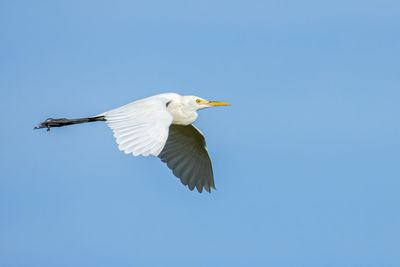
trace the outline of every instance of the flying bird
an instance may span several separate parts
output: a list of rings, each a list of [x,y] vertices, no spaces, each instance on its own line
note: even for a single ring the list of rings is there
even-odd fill
[[[193,124],[198,117],[197,110],[217,106],[229,106],[228,102],[208,101],[196,96],[184,96],[174,93],[165,93],[142,99],[92,117],[73,119],[47,119],[34,129],[47,128],[48,132],[51,127],[60,127],[68,125],[99,121],[105,121],[112,130],[120,150],[128,154],[147,156],[151,155],[158,156],[172,171],[175,176],[180,178],[181,182],[191,190],[195,188],[201,193],[203,188],[210,193],[212,188],[215,189],[214,178],[211,160],[209,156],[204,135]]]

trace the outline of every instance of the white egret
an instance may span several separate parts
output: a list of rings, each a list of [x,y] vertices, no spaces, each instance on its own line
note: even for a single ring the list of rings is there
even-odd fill
[[[212,165],[207,149],[204,136],[193,124],[198,117],[197,110],[217,106],[226,106],[231,105],[224,102],[208,101],[196,96],[182,96],[175,93],[165,93],[142,99],[92,117],[76,119],[47,119],[34,129],[57,127],[95,121],[105,121],[112,130],[121,151],[136,156],[141,155],[146,156],[151,155],[158,156],[172,170],[174,175],[179,178],[183,184],[188,186],[190,190],[196,189],[201,193],[203,189],[211,193],[211,188],[215,189]]]

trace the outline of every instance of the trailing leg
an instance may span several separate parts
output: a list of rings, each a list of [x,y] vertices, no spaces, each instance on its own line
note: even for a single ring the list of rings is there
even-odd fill
[[[68,125],[84,123],[98,121],[106,121],[106,118],[103,116],[95,116],[97,117],[93,117],[74,119],[68,119],[64,118],[54,119],[50,118],[45,121],[40,123],[39,126],[35,127],[34,129],[48,128],[47,129],[49,132],[51,127],[60,127]]]

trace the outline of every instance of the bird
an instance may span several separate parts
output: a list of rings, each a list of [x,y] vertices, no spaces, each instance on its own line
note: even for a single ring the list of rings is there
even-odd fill
[[[127,154],[146,156],[152,155],[160,158],[180,181],[192,191],[196,188],[198,192],[202,194],[203,188],[211,194],[211,189],[216,190],[212,164],[207,148],[205,138],[202,132],[192,124],[198,119],[197,111],[206,108],[220,106],[229,106],[229,103],[217,101],[209,101],[196,96],[184,96],[174,93],[164,93],[138,100],[95,116],[76,119],[61,118],[57,119],[49,118],[33,129],[45,128],[48,132],[53,127],[60,127],[68,125],[99,121],[105,121],[111,129],[118,145],[119,150],[123,151]]]

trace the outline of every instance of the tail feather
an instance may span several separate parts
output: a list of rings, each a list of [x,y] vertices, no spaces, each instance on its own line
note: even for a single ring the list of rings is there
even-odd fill
[[[39,126],[33,128],[36,129],[47,128],[47,132],[48,130],[49,132],[51,127],[60,127],[68,125],[84,123],[98,121],[106,121],[106,120],[105,116],[94,116],[96,117],[92,117],[73,119],[65,119],[67,118],[54,119],[50,118],[45,121],[40,123]]]

